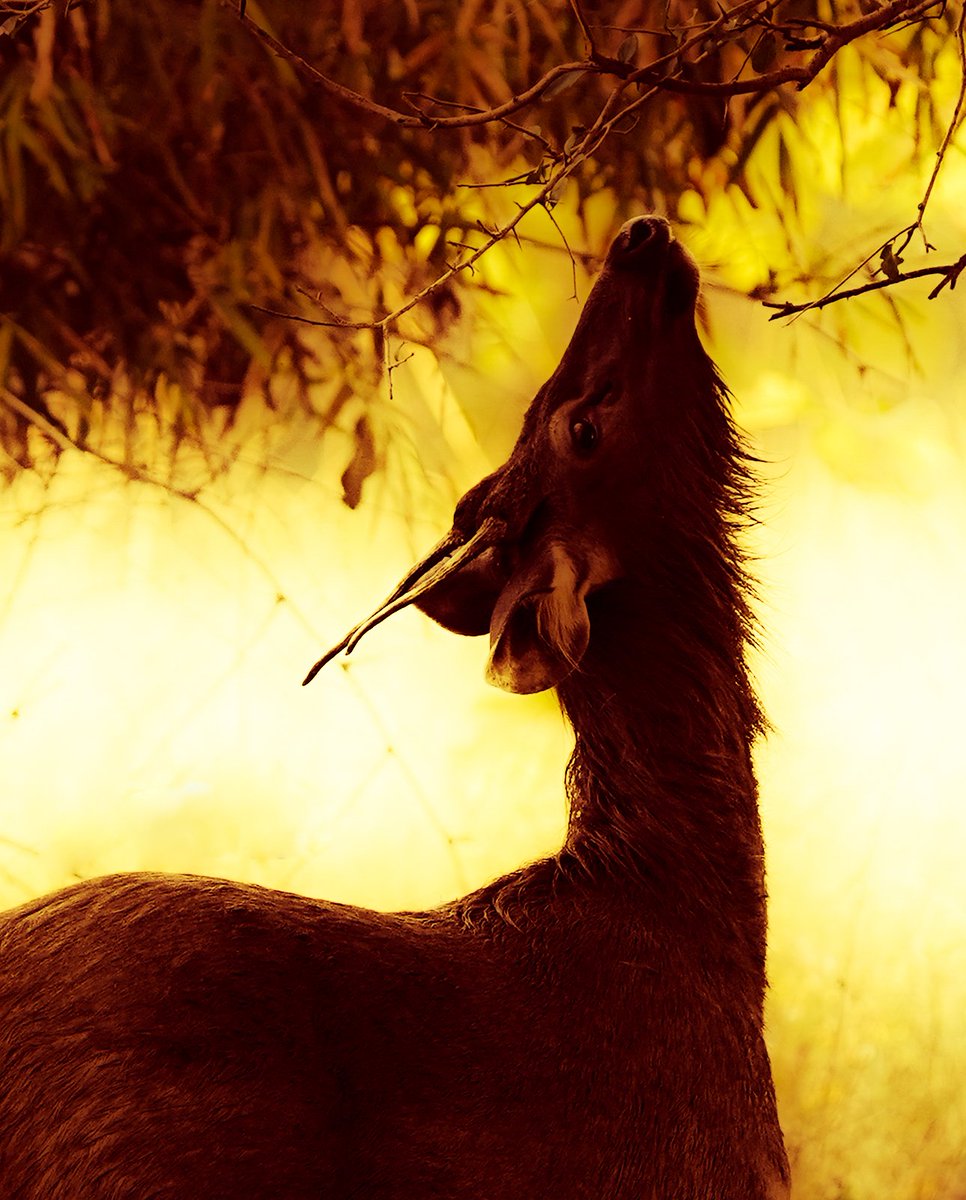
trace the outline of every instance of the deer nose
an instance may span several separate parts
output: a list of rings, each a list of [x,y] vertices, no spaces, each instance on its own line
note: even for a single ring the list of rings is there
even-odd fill
[[[635,257],[645,249],[654,246],[667,246],[671,239],[670,227],[667,221],[660,217],[651,216],[633,218],[625,223],[619,231],[613,245],[612,255],[618,261],[625,261]]]

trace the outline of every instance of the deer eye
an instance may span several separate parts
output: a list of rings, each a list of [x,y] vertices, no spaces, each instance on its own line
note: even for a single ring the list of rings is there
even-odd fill
[[[599,442],[599,432],[595,423],[586,416],[574,418],[570,426],[571,441],[574,449],[579,456],[586,457],[593,453]]]

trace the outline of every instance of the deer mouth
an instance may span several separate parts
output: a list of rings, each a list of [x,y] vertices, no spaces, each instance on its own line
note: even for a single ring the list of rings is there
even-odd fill
[[[340,653],[350,654],[364,635],[395,613],[415,603],[462,572],[470,565],[507,539],[506,523],[497,517],[486,517],[473,535],[468,537],[453,529],[416,565],[412,568],[382,604],[367,618],[351,629],[343,639],[314,664],[303,681],[303,686],[311,682],[322,668]]]

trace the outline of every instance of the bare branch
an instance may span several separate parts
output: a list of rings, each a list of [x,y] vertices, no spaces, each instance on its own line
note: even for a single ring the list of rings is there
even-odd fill
[[[958,96],[922,198],[918,204],[916,220],[884,241],[836,285],[817,300],[801,303],[765,301],[763,306],[777,310],[769,319],[798,315],[812,309],[821,309],[833,303],[873,291],[882,290],[918,278],[939,274],[942,278],[929,294],[928,299],[935,299],[945,287],[954,288],[966,264],[966,254],[954,263],[904,272],[898,269],[902,253],[918,230],[922,235],[927,251],[933,249],[925,235],[924,228],[925,213],[954,137],[962,122],[966,103],[966,6],[961,11],[956,34],[959,53],[961,76]],[[843,286],[877,256],[881,259],[884,276],[857,287],[843,290]]]
[[[381,321],[353,322],[341,319],[324,320],[307,317],[301,314],[284,311],[254,303],[249,303],[246,307],[251,310],[270,316],[316,327],[333,328],[348,331],[356,331],[372,329],[380,325]]]
[[[776,310],[769,319],[773,320],[783,317],[794,316],[812,310],[819,310],[829,305],[867,293],[888,288],[914,279],[938,275],[943,279],[929,294],[929,299],[934,299],[946,285],[953,289],[959,277],[966,268],[966,254],[956,262],[940,266],[921,268],[906,272],[900,272],[892,276],[873,280],[859,286],[841,291],[833,290],[817,300],[798,304],[790,302],[762,302],[764,307]]]
[[[626,83],[652,85],[663,91],[728,96],[767,92],[794,82],[800,91],[812,81],[845,45],[872,32],[883,31],[925,15],[931,9],[941,6],[944,0],[893,0],[853,21],[837,26],[823,22],[797,19],[787,25],[771,21],[774,0],[748,0],[695,30],[669,53],[641,68],[597,52],[579,0],[571,0],[572,8],[591,50],[589,59],[555,65],[527,90],[493,108],[440,117],[417,110],[414,114],[387,107],[329,78],[254,22],[249,16],[240,19],[266,47],[295,66],[304,76],[337,99],[402,128],[463,128],[494,123],[535,104],[554,82],[571,73],[612,75]],[[698,80],[662,70],[682,63],[687,52],[708,41],[727,27],[732,34],[752,27],[788,34],[795,49],[792,28],[813,27],[825,33],[810,60],[802,65],[790,64],[752,78],[717,81]],[[452,108],[453,102],[430,100]]]
[[[774,0],[748,0],[694,30],[670,52],[642,68],[601,55],[595,50],[579,0],[570,0],[576,17],[591,48],[592,60],[557,65],[528,90],[495,108],[437,117],[425,113],[405,114],[389,109],[336,84],[249,21],[258,37],[339,98],[402,126],[411,128],[462,127],[499,121],[535,102],[553,81],[573,71],[612,74],[617,82],[594,122],[567,159],[555,158],[554,168],[539,180],[540,189],[504,226],[488,233],[485,241],[391,313],[366,322],[316,321],[301,315],[293,318],[304,323],[351,330],[370,328],[390,331],[402,316],[461,273],[470,270],[489,249],[513,233],[524,216],[538,206],[548,207],[548,200],[554,189],[598,148],[605,139],[661,91],[729,96],[766,92],[794,82],[800,90],[812,81],[847,43],[872,32],[887,30],[936,6],[942,0],[894,0],[844,25],[795,20],[793,29],[812,28],[821,31],[819,45],[806,64],[788,65],[752,78],[713,82],[684,77],[679,73],[686,54],[697,49],[699,62],[716,35],[753,28],[790,32],[791,28],[773,21]],[[918,274],[897,275],[848,291],[837,290],[874,256],[875,252],[819,301],[797,306],[787,302],[773,304],[779,317],[826,305],[834,300],[881,288]],[[962,94],[915,226],[901,232],[908,235],[921,224],[925,204],[963,108]],[[628,86],[649,84],[646,91],[627,104],[620,104]],[[927,269],[930,274],[942,274],[951,287],[950,268]],[[503,182],[538,182],[537,171],[525,178]],[[453,103],[424,97],[431,102],[454,108]],[[899,235],[894,235],[879,251],[891,245]]]
[[[212,55],[201,73],[183,68],[198,37],[194,24],[165,20],[164,0],[147,0],[181,65],[169,81],[178,121],[194,130],[198,108],[225,78],[238,97],[225,121],[188,156],[171,153],[176,137],[154,145],[153,119],[112,141],[109,124],[137,107],[142,72],[131,69],[116,95],[97,94],[97,56],[115,54],[106,28],[90,43],[89,0],[0,0],[0,41],[48,72],[81,71],[94,103],[72,102],[77,125],[94,129],[74,146],[46,129],[36,81],[19,72],[25,117],[9,147],[11,203],[4,206],[5,260],[0,287],[0,307],[18,315],[0,323],[2,381],[43,420],[50,417],[37,399],[68,378],[81,419],[118,378],[135,381],[116,403],[133,410],[167,377],[190,398],[190,423],[212,403],[238,403],[245,388],[261,386],[275,365],[292,372],[307,410],[319,354],[376,369],[387,339],[439,336],[459,307],[449,302],[455,276],[473,272],[490,247],[539,227],[527,214],[540,207],[559,218],[554,202],[567,179],[580,207],[598,191],[644,191],[658,210],[671,213],[686,188],[709,198],[726,180],[743,187],[761,134],[795,109],[793,90],[816,80],[823,95],[840,87],[827,68],[850,43],[894,100],[921,88],[910,122],[938,153],[925,162],[918,212],[818,303],[771,305],[785,315],[918,277],[901,262],[906,246],[926,229],[966,110],[966,57],[961,0],[857,0],[789,13],[785,0],[728,0],[694,6],[532,1],[502,24],[489,5],[447,2],[426,25],[420,4],[407,0],[408,20],[398,25],[389,6],[367,7],[364,43],[357,24],[336,31],[324,14],[259,27],[260,11],[237,0],[220,0],[223,21],[203,31]],[[124,270],[102,269],[89,233],[104,219],[82,211],[78,236],[54,204],[27,204],[52,183],[62,196],[86,196],[90,178],[115,169],[126,187],[103,186],[103,206],[117,232],[109,248],[122,264],[149,246],[129,287]],[[480,218],[482,205],[455,188],[512,186],[510,219]],[[951,257],[963,245],[919,261],[937,294],[955,285],[964,266]],[[21,17],[69,16],[53,58],[22,27]],[[349,267],[370,296],[361,307],[326,273],[329,259],[304,251],[320,245]],[[11,410],[2,426],[19,456],[27,454],[27,413]],[[164,237],[142,238],[119,198],[132,194],[146,207],[145,227],[165,231]],[[393,238],[406,266],[388,292],[380,280]],[[962,77],[958,99],[940,86],[941,74],[956,57],[956,22]],[[238,188],[210,189],[212,167],[227,146],[223,163]],[[778,185],[789,193],[798,183],[788,154],[780,161]],[[140,297],[169,296],[172,261],[184,264],[171,298],[142,309]],[[140,47],[154,37],[155,22],[135,22],[127,31]],[[258,226],[236,204],[242,195],[256,202]],[[154,170],[145,171],[137,139],[147,139]],[[939,96],[956,111],[933,126]],[[423,307],[419,321],[405,315],[435,293],[441,304]],[[319,326],[327,337],[303,339],[298,327]],[[144,336],[132,338],[130,327],[144,312]],[[109,298],[102,304],[84,303],[97,287]],[[782,300],[773,282],[758,295]]]
[[[131,481],[156,488],[176,499],[190,504],[205,514],[232,541],[241,548],[246,556],[266,579],[274,591],[276,602],[287,604],[304,628],[314,634],[314,627],[300,607],[287,595],[275,572],[266,560],[254,550],[246,539],[226,518],[199,496],[198,491],[181,488],[133,464],[111,458],[84,441],[71,437],[63,428],[52,423],[36,410],[22,401],[6,387],[0,391],[0,399],[24,418],[62,451],[72,450],[87,455]]]
[[[617,75],[626,75],[628,82],[650,84],[662,90],[683,93],[729,96],[770,91],[790,83],[796,83],[799,91],[812,82],[842,48],[855,40],[872,32],[886,30],[901,22],[923,16],[931,9],[942,4],[942,0],[925,0],[921,3],[910,4],[909,0],[892,1],[849,23],[836,27],[828,33],[809,61],[803,65],[788,65],[750,79],[723,81],[705,81],[658,74],[655,64],[628,72],[625,65],[614,59],[600,59],[598,63]],[[697,41],[705,41],[712,30],[734,17],[734,12],[727,14],[697,38],[692,38],[677,49],[676,55]]]
[[[570,0],[571,6],[588,48],[588,52],[591,58],[595,58],[598,52],[585,15],[580,0]]]
[[[601,73],[601,66],[589,60],[559,64],[550,69],[532,86],[504,103],[493,108],[450,116],[432,116],[418,111],[415,115],[390,108],[346,87],[325,75],[254,22],[251,17],[242,17],[243,24],[265,45],[276,54],[289,62],[310,81],[319,86],[334,98],[402,128],[434,129],[439,128],[463,128],[494,123],[536,103],[551,84],[563,76],[574,72],[587,73]]]
[[[966,99],[966,4],[960,14],[957,30],[957,35],[961,74],[960,87],[953,114],[936,157],[936,161],[922,199],[918,206],[918,214],[917,227],[921,228],[927,206],[944,161],[947,152],[962,121]]]

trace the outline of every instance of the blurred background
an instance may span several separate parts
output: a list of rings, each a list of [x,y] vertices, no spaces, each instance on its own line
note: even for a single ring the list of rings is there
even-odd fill
[[[558,361],[610,238],[630,214],[662,212],[703,268],[702,336],[735,395],[735,414],[760,462],[759,522],[747,535],[761,589],[762,644],[753,665],[773,730],[757,749],[771,890],[769,1040],[798,1197],[808,1200],[962,1200],[966,1195],[966,446],[964,299],[941,274],[902,282],[905,272],[956,263],[966,248],[966,164],[959,124],[964,56],[959,6],[886,7],[793,3],[736,6],[414,0],[399,5],[248,3],[245,18],[215,3],[0,4],[0,898],[6,905],[100,872],[144,869],[208,873],[381,908],[432,906],[558,846],[565,822],[562,776],[571,743],[553,696],[505,696],[484,685],[485,644],[448,635],[413,610],[394,617],[302,691],[302,675],[448,527],[455,498],[506,455],[530,398]],[[394,123],[372,107],[443,116],[487,114],[563,64],[541,95],[505,118],[455,126]],[[847,287],[896,279],[895,285],[773,321],[762,301],[815,302],[858,267]],[[834,26],[857,29],[804,91],[780,74],[811,61]],[[683,91],[625,78],[655,62]],[[589,133],[623,104],[629,110],[598,144]],[[355,95],[348,102],[312,76],[305,62]],[[486,245],[470,271],[446,272]]]

